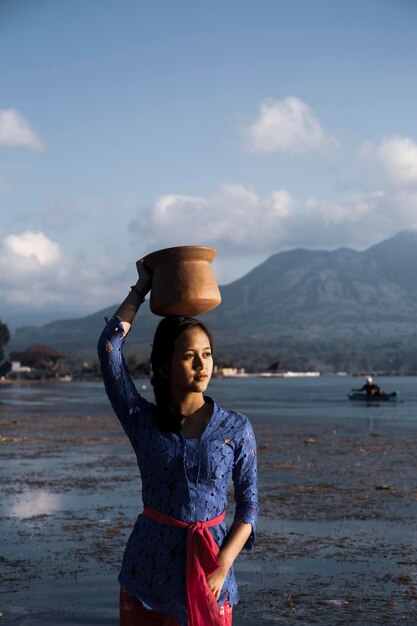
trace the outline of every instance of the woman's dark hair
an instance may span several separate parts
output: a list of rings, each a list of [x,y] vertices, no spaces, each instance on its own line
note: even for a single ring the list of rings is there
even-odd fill
[[[211,350],[213,350],[213,342],[211,334],[206,327],[201,321],[191,317],[181,316],[170,316],[164,318],[159,324],[156,330],[153,343],[151,355],[152,376],[151,381],[154,391],[156,406],[156,420],[160,429],[166,432],[174,432],[179,433],[181,428],[181,422],[184,416],[180,414],[174,414],[169,410],[170,402],[170,391],[168,378],[161,372],[170,368],[174,352],[175,344],[176,339],[184,332],[194,327],[199,327],[207,336],[209,340]]]

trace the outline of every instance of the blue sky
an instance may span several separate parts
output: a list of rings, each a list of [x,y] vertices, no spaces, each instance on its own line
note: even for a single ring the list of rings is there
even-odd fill
[[[160,247],[196,243],[215,246],[219,253],[213,268],[221,284],[235,279],[275,252],[299,246],[330,249],[345,246],[362,249],[402,230],[417,227],[417,133],[415,109],[417,85],[417,4],[412,0],[377,0],[336,2],[328,0],[197,2],[174,1],[42,0],[0,0],[0,212],[0,317],[11,324],[87,314],[121,299],[135,277],[135,259]]]

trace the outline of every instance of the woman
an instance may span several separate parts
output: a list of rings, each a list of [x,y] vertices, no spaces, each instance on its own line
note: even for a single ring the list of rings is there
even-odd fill
[[[185,317],[167,317],[162,320],[155,334],[151,358],[153,374],[152,379],[156,404],[150,403],[139,395],[129,375],[121,350],[136,313],[151,287],[152,276],[148,268],[140,261],[139,280],[106,326],[99,340],[98,350],[107,394],[136,454],[142,481],[143,513],[139,515],[127,544],[119,577],[121,585],[120,608],[120,626],[137,626],[147,624],[169,626],[231,626],[232,608],[239,598],[232,564],[242,548],[252,547],[258,511],[256,479],[256,443],[250,423],[245,416],[219,407],[205,394],[213,369],[211,336],[201,321]],[[227,501],[227,479],[232,475],[236,505],[233,522],[229,531],[223,519]]]

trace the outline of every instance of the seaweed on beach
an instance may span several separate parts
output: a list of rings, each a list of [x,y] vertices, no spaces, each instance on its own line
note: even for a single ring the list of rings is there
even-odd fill
[[[317,624],[321,626],[384,624],[414,624],[417,610],[417,508],[415,439],[401,430],[386,432],[383,427],[369,431],[359,423],[277,421],[276,427],[255,423],[258,445],[261,517],[255,546],[249,553],[243,552],[236,565],[242,599],[235,611],[235,626]],[[3,600],[16,596],[22,605],[30,601],[35,586],[61,582],[71,589],[102,576],[115,581],[126,540],[140,510],[140,486],[136,462],[126,438],[110,412],[84,415],[79,410],[59,415],[49,411],[11,411],[6,407],[0,414],[2,480],[0,485],[3,534],[0,541],[0,578]]]

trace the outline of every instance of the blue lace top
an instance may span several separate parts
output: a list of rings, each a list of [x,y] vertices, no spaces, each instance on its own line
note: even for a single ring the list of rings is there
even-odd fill
[[[142,496],[143,504],[185,522],[205,521],[219,515],[226,509],[228,477],[232,476],[234,488],[235,512],[231,528],[241,521],[251,524],[253,529],[245,547],[250,548],[253,543],[258,512],[257,495],[256,443],[251,425],[244,415],[218,407],[214,402],[212,417],[199,439],[185,439],[182,434],[160,431],[154,419],[155,406],[139,395],[130,376],[122,354],[124,336],[120,318],[114,317],[107,324],[99,340],[98,351],[107,395],[130,441],[136,455],[142,482]],[[129,594],[141,600],[145,607],[174,616],[182,626],[187,626],[185,577],[186,555],[186,529],[168,527],[140,513],[128,540],[118,581],[125,586]],[[227,599],[232,607],[238,602],[239,596],[234,572],[232,567],[223,586],[219,600],[219,606]],[[220,548],[227,538],[228,530],[225,522],[209,529]]]

